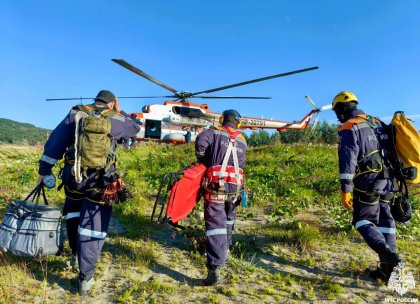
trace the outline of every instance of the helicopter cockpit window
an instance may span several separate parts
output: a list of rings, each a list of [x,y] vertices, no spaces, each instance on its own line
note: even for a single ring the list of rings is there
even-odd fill
[[[175,106],[172,108],[172,112],[176,114],[185,115],[183,116],[198,118],[203,116],[202,110],[198,109],[185,107]]]

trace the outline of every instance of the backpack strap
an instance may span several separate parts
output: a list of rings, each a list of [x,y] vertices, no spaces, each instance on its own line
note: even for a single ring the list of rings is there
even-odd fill
[[[228,147],[223,160],[221,170],[222,174],[227,171],[226,170],[227,164],[231,154],[232,154],[234,164],[235,176],[236,179],[239,180],[240,173],[239,170],[239,163],[237,153],[236,144],[236,140],[240,133],[237,129],[233,131],[231,130],[226,126],[221,127],[229,134],[229,140]],[[224,191],[225,189],[224,182],[224,178],[223,175],[219,182],[220,186],[220,190]],[[241,185],[237,184],[236,187],[236,192],[238,192],[240,188]]]
[[[74,148],[75,146],[74,153],[74,171],[75,179],[77,183],[81,183],[81,182],[83,178],[81,171],[81,159],[79,150],[80,146],[79,140],[80,138],[80,122],[82,119],[87,117],[89,115],[84,110],[80,109],[76,114],[75,119],[75,141]]]

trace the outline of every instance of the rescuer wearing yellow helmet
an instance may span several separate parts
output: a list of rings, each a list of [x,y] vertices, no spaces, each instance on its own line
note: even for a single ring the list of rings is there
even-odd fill
[[[379,142],[372,125],[377,126],[377,132],[386,134],[379,122],[358,109],[359,100],[354,93],[347,91],[342,91],[335,96],[332,103],[332,108],[338,119],[342,124],[339,129],[338,151],[339,161],[339,168],[342,196],[341,200],[344,207],[353,211],[353,219],[352,223],[370,247],[379,255],[380,265],[376,270],[368,272],[371,278],[380,279],[387,282],[394,268],[401,260],[396,252],[396,226],[390,210],[390,202],[394,197],[392,172],[385,166],[381,153],[384,149],[384,145]]]

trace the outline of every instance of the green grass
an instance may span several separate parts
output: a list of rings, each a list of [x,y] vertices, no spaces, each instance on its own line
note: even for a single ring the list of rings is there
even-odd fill
[[[171,241],[171,233],[165,226],[150,225],[150,213],[162,178],[166,173],[177,171],[195,161],[193,145],[176,145],[139,144],[135,149],[118,151],[118,169],[135,198],[113,208],[124,228],[124,234],[111,236],[103,251],[96,273],[99,279],[104,278],[109,267],[114,267],[118,274],[116,278],[108,283],[115,290],[109,301],[123,303],[182,303],[191,302],[224,303],[229,301],[242,302],[260,302],[339,301],[351,299],[354,303],[363,302],[366,297],[372,297],[371,291],[357,290],[360,297],[353,300],[340,282],[340,274],[354,275],[375,262],[376,257],[351,225],[351,213],[342,208],[340,201],[336,147],[325,145],[306,145],[300,144],[250,148],[247,156],[246,181],[253,195],[248,201],[250,209],[238,208],[238,221],[228,264],[222,271],[229,285],[217,288],[185,284],[175,279],[180,276],[198,278],[205,278],[205,257],[203,253],[205,231],[202,220],[197,214],[203,210],[202,204],[198,206],[191,217],[185,221],[188,230],[176,232],[176,239]],[[59,302],[60,297],[67,302],[77,302],[80,298],[74,290],[74,281],[77,274],[63,270],[63,265],[68,261],[69,250],[66,244],[64,256],[47,258],[41,263],[26,259],[0,255],[0,298],[2,303],[31,302],[34,298],[49,304]],[[39,156],[43,153],[40,148],[0,146],[0,217],[4,214],[11,200],[24,197],[35,186]],[[398,225],[398,249],[412,271],[420,268],[420,255],[418,251],[420,232],[420,197],[418,188],[410,186],[414,214],[410,226]],[[279,271],[283,265],[321,272],[316,276],[308,277]],[[63,192],[48,191],[47,195],[52,204],[61,206],[64,200]],[[338,272],[338,277],[331,278],[324,269]],[[156,272],[157,268],[166,270],[172,277]],[[263,260],[268,258],[274,266],[264,265]],[[99,297],[102,289],[96,288],[93,294]],[[54,293],[61,287],[66,291],[62,294]],[[357,274],[354,278],[356,285],[358,278]],[[58,165],[53,172],[58,172]]]

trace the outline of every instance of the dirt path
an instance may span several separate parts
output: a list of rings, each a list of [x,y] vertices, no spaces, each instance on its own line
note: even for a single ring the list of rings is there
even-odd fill
[[[35,303],[142,303],[146,302],[161,303],[275,303],[292,301],[306,303],[378,303],[384,301],[385,297],[396,295],[390,289],[364,277],[348,273],[341,273],[335,268],[340,259],[346,259],[345,246],[329,256],[329,260],[314,267],[307,266],[285,259],[294,249],[286,246],[277,250],[284,255],[263,252],[255,255],[251,261],[234,258],[221,270],[227,284],[216,287],[202,287],[199,278],[205,278],[204,257],[192,252],[191,240],[179,235],[175,238],[171,238],[171,231],[163,227],[158,227],[150,237],[150,241],[155,243],[156,261],[147,267],[139,266],[121,255],[121,250],[110,242],[106,243],[95,274],[96,282],[91,294],[81,297],[77,292],[77,274],[68,270],[60,272],[60,275],[48,278],[48,284],[42,297],[37,297]],[[109,232],[110,238],[117,238],[125,233],[117,218],[113,218]],[[328,282],[340,285],[340,292],[336,299],[329,298],[323,290]],[[263,219],[255,219],[250,220],[239,218],[236,226],[241,227],[264,223]],[[250,273],[243,265],[249,262]],[[168,292],[169,296],[161,295]],[[319,253],[313,253],[315,258]],[[237,234],[241,234],[240,228]]]

